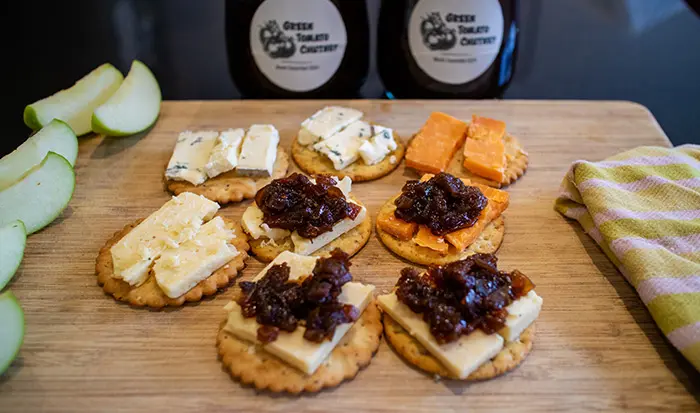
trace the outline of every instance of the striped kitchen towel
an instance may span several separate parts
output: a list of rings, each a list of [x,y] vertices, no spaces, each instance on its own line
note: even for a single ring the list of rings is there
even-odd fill
[[[563,182],[554,208],[566,217],[577,220],[635,288],[660,328],[674,346],[700,371],[700,145],[684,145],[675,148],[643,147],[625,152],[600,162],[577,161],[572,165]]]

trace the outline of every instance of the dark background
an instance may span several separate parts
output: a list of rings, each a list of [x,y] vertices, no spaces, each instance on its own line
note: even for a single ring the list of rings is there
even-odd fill
[[[10,151],[24,140],[29,132],[22,122],[22,112],[25,105],[67,87],[101,63],[110,62],[126,74],[132,59],[139,58],[152,68],[160,83],[164,99],[236,99],[239,95],[229,75],[225,49],[223,0],[68,0],[47,2],[2,2],[2,86],[0,94],[0,120],[4,135],[0,140],[0,155]],[[520,50],[514,78],[505,99],[603,99],[630,100],[648,106],[675,145],[689,142],[700,143],[700,20],[682,0],[522,0],[520,8]],[[368,98],[381,97],[383,91],[372,50],[372,68],[362,94]],[[368,0],[374,46],[379,0]]]

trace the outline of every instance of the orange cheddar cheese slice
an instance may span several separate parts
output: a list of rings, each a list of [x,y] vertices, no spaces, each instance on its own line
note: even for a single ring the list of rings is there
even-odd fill
[[[444,171],[459,148],[463,144],[468,126],[465,122],[440,112],[433,112],[421,129],[412,140],[406,152],[406,165],[419,171],[437,173]]]
[[[477,221],[473,226],[448,233],[444,237],[448,242],[456,248],[458,252],[461,252],[475,241],[487,225],[501,215],[509,205],[509,196],[508,192],[481,184],[471,182],[469,179],[461,178],[465,185],[477,187],[488,200],[488,204],[481,213]],[[424,174],[419,181],[423,182],[430,179],[435,175],[429,174]]]
[[[465,185],[472,186],[479,188],[482,193],[488,198],[490,204],[494,203],[499,205],[489,205],[493,208],[499,209],[500,211],[493,219],[497,218],[509,205],[509,196],[508,192],[481,184],[471,182],[470,180],[463,178],[462,180]]]
[[[380,212],[377,217],[377,225],[384,231],[399,239],[400,240],[407,241],[412,239],[418,228],[418,224],[416,223],[408,222],[400,219],[395,216],[394,211],[391,210],[387,212]]]
[[[470,227],[451,232],[445,235],[445,239],[460,252],[464,250],[476,240],[489,222],[491,221],[489,219],[490,201],[486,208],[483,209],[478,219],[474,225]]]
[[[504,141],[506,127],[505,123],[500,121],[473,115],[472,121],[468,128],[466,141],[464,147],[464,161],[463,166],[471,172],[477,175],[500,183],[504,178],[506,163],[506,159]]]
[[[439,252],[442,254],[447,254],[450,245],[446,242],[444,237],[434,235],[428,227],[424,225],[420,225],[417,233],[413,239],[416,244],[422,247],[426,247]]]

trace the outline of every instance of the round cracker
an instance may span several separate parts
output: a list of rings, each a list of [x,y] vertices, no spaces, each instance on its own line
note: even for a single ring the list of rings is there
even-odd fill
[[[230,242],[240,253],[225,265],[220,268],[183,295],[176,298],[170,298],[160,289],[151,271],[146,282],[139,286],[134,287],[122,280],[113,277],[113,263],[110,248],[140,223],[143,219],[138,220],[126,226],[111,237],[101,249],[96,260],[96,272],[98,284],[103,287],[104,291],[119,301],[127,302],[132,305],[142,307],[161,308],[167,306],[180,306],[187,302],[198,302],[202,297],[215,294],[219,289],[227,286],[245,266],[244,262],[248,255],[249,246],[247,242],[247,238],[240,226],[227,219],[222,217],[228,228],[232,229],[236,237]]]
[[[524,174],[529,162],[528,154],[524,150],[518,139],[508,133],[504,138],[504,142],[506,157],[506,166],[503,181],[497,182],[476,175],[469,171],[463,166],[464,158],[463,150],[459,150],[452,159],[445,172],[461,178],[467,178],[476,183],[479,183],[498,188],[509,185]]]
[[[519,366],[532,350],[535,333],[535,324],[530,325],[520,336],[517,340],[505,343],[504,348],[492,359],[482,365],[465,379],[461,379],[448,370],[440,361],[431,355],[427,349],[414,338],[398,323],[385,313],[383,317],[385,337],[394,349],[402,358],[423,371],[449,379],[472,381],[487,380],[509,372]]]
[[[394,138],[397,144],[397,149],[390,153],[380,162],[374,165],[367,165],[361,160],[356,161],[342,170],[336,170],[331,161],[324,155],[316,151],[309,147],[299,144],[296,136],[293,140],[292,147],[292,157],[301,170],[308,174],[324,174],[336,176],[341,179],[347,176],[351,178],[353,182],[360,182],[374,180],[387,175],[397,168],[403,159],[405,152],[405,146],[397,134],[393,133]],[[395,162],[391,163],[393,155]]]
[[[235,170],[227,172],[210,179],[199,185],[194,185],[186,181],[182,181],[166,180],[166,186],[169,191],[177,195],[183,192],[191,192],[205,197],[220,204],[238,202],[244,199],[250,199],[254,198],[257,191],[264,186],[270,183],[274,179],[282,178],[286,176],[289,166],[289,156],[282,148],[278,147],[277,157],[274,166],[272,176],[268,177],[246,177],[238,176]]]
[[[488,224],[476,240],[463,251],[458,252],[454,246],[450,245],[447,254],[443,254],[429,248],[420,246],[411,240],[405,241],[397,238],[381,229],[377,223],[376,227],[376,231],[383,244],[390,250],[401,257],[416,264],[423,265],[444,265],[456,261],[461,260],[476,253],[486,253],[491,254],[496,252],[502,243],[505,231],[504,218],[502,215]],[[378,215],[393,213],[396,207],[393,202],[396,197],[393,197],[382,206]]]
[[[370,363],[379,346],[382,330],[381,315],[375,303],[371,302],[357,321],[330,354],[312,375],[307,375],[263,350],[260,345],[241,340],[221,329],[217,337],[217,349],[222,362],[234,378],[245,384],[252,385],[259,390],[294,393],[309,392],[317,392],[323,388],[336,386],[345,380],[353,379],[359,371]]]
[[[371,219],[367,215],[364,221],[359,225],[330,242],[330,243],[311,254],[313,256],[328,256],[336,248],[340,249],[351,257],[359,252],[368,241],[371,234]],[[294,246],[290,236],[274,243],[266,239],[250,240],[251,252],[260,260],[264,262],[270,262],[283,251],[294,251]]]

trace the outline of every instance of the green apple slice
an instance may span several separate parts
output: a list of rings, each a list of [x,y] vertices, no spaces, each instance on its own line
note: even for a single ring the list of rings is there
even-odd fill
[[[33,233],[51,223],[67,206],[72,196],[75,186],[75,176],[74,171],[69,162],[61,156],[53,152],[49,152],[43,161],[32,169],[19,181],[0,192],[0,227],[16,220],[21,220],[25,225],[27,234]]]
[[[123,80],[123,76],[120,71],[110,64],[103,64],[85,76],[68,89],[62,90],[46,98],[42,99],[27,106],[24,112],[24,123],[35,131],[45,126],[54,118],[63,120],[70,125],[76,135],[80,136],[91,131],[91,117],[94,109],[104,103],[119,87]]]
[[[10,290],[0,294],[0,375],[8,368],[19,352],[23,342],[25,329],[24,313],[15,295]]]
[[[140,132],[150,127],[156,120],[160,111],[161,93],[157,80],[148,67],[138,60],[134,60],[125,80],[114,95],[106,102],[95,110],[92,119],[92,131],[110,136],[126,136]]]
[[[61,155],[73,166],[76,160],[78,151],[78,141],[72,129],[63,121],[54,119],[35,134],[30,137],[13,152],[0,159],[0,189],[7,187],[17,181],[28,171],[43,160],[50,151]]]
[[[0,245],[3,245],[0,249],[0,291],[4,288],[16,272],[22,260],[26,242],[26,230],[23,222],[18,220],[6,225],[0,228]]]

